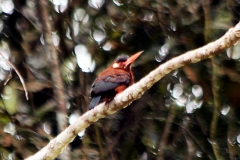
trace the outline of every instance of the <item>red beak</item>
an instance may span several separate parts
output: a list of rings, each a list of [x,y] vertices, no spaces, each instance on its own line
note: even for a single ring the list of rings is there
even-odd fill
[[[140,56],[143,51],[140,51],[138,52],[130,57],[129,57],[125,63],[125,65],[126,67],[130,65]]]

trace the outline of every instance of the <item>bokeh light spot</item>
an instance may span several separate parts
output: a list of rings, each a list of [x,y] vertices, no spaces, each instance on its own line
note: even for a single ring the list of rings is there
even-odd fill
[[[106,51],[110,51],[112,47],[112,44],[109,42],[108,42],[104,44],[103,49]]]
[[[92,59],[90,53],[88,53],[87,48],[83,45],[76,45],[78,46],[74,46],[76,47],[74,48],[77,60],[78,67],[79,66],[82,70],[84,72],[90,72],[94,70],[95,68],[95,63]]]
[[[227,105],[223,106],[223,108],[221,110],[221,114],[223,115],[227,115],[229,113],[230,109],[231,108]]]
[[[74,14],[74,18],[76,21],[80,21],[84,23],[87,23],[89,19],[89,15],[87,14],[85,10],[80,8],[81,9],[77,9]]]
[[[160,62],[164,60],[165,58],[169,53],[169,48],[170,48],[169,44],[166,44],[164,45],[159,49],[158,54],[155,58],[157,62]]]
[[[89,0],[88,3],[91,7],[96,9],[100,9],[104,3],[104,0]]]
[[[181,84],[177,84],[175,85],[174,86],[174,87],[172,91],[172,96],[175,98],[177,98],[181,96],[183,92],[183,86]]]
[[[1,7],[3,12],[7,14],[12,14],[14,10],[14,5],[12,1],[13,0],[2,0],[0,4],[2,5],[0,5]]]
[[[120,0],[113,0],[114,3],[118,6],[122,6],[124,3]]]
[[[100,42],[106,37],[105,32],[103,30],[97,29],[98,30],[94,30],[93,33],[93,37],[95,41]]]
[[[237,137],[237,141],[240,145],[240,133]]]
[[[194,85],[192,88],[192,92],[195,97],[197,98],[201,98],[203,95],[203,91],[202,87],[198,85]]]
[[[58,46],[60,42],[60,38],[59,37],[56,33],[52,33],[52,39],[54,46]]]
[[[15,124],[11,123],[7,123],[4,127],[3,129],[5,133],[10,133],[8,134],[14,135],[16,131],[16,129]]]
[[[238,44],[234,46],[230,48],[229,47],[226,51],[228,52],[226,52],[228,57],[232,59],[236,59],[234,60],[240,59],[240,44]]]
[[[47,122],[46,121],[43,125],[43,130],[48,134],[52,133],[51,132],[51,125]]]

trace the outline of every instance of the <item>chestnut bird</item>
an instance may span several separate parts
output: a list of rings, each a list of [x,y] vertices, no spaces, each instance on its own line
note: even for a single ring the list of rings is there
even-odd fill
[[[117,58],[112,65],[101,73],[95,80],[92,85],[91,91],[91,95],[92,99],[88,108],[90,110],[94,108],[99,102],[101,98],[106,98],[106,103],[109,103],[115,96],[117,94],[123,91],[129,86],[134,83],[134,77],[131,68],[132,63],[138,58],[143,51],[140,51],[130,57],[129,57],[125,55],[117,57]]]

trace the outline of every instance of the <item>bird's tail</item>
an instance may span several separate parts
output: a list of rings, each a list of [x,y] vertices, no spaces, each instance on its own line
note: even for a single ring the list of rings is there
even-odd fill
[[[101,96],[99,96],[92,98],[92,99],[89,105],[88,109],[90,110],[94,108],[99,102],[101,98]]]

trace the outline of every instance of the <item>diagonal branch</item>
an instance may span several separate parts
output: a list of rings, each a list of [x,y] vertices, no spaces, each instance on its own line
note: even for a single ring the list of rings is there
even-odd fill
[[[151,88],[153,84],[160,80],[162,77],[166,75],[172,71],[190,63],[195,63],[208,58],[212,57],[217,54],[222,52],[228,48],[234,45],[240,38],[240,22],[235,27],[230,29],[226,34],[219,39],[204,46],[195,50],[187,52],[177,57],[172,59],[161,65],[139,81],[128,88],[123,92],[115,97],[113,101],[106,105],[102,103],[95,107],[94,109],[87,112],[80,117],[75,123],[71,125],[61,133],[55,138],[50,141],[49,144],[42,149],[34,155],[26,159],[29,160],[38,160],[42,159],[49,160],[53,159],[60,154],[63,150],[74,138],[77,134],[86,128],[91,124],[108,115],[112,114],[121,109],[126,107],[130,104],[135,100],[141,97],[144,92]]]
[[[10,67],[14,69],[19,78],[21,83],[22,83],[23,88],[25,92],[25,96],[27,100],[29,99],[28,94],[28,92],[23,78],[20,73],[12,62],[4,57],[2,54],[3,53],[0,53],[0,57],[1,55],[3,59],[8,63]],[[4,84],[5,86],[7,83],[10,79],[12,75],[11,75]]]

